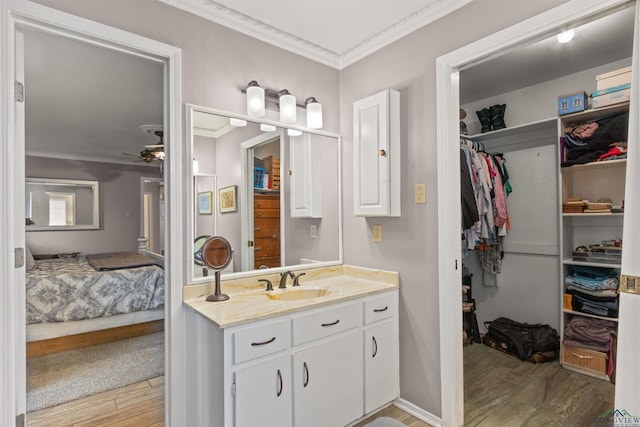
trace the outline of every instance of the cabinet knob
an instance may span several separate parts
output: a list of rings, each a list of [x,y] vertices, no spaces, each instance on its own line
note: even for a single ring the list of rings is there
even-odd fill
[[[382,149],[381,148],[379,152],[381,157],[382,155],[383,157],[386,156],[386,150]]]
[[[292,175],[293,173],[292,169],[291,171],[290,169],[288,172],[289,175]]]

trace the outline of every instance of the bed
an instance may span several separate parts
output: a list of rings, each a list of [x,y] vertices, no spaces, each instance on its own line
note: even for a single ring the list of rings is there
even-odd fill
[[[94,344],[162,330],[162,320],[164,316],[164,276],[162,256],[143,251],[85,255],[73,254],[34,260],[34,267],[26,271],[26,298],[27,352],[30,357],[53,351],[59,351],[80,346],[84,343]],[[60,344],[61,350],[55,350]]]

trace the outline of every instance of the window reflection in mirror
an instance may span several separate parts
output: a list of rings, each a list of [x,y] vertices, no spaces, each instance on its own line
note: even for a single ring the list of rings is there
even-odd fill
[[[281,123],[270,120],[261,120],[197,106],[187,106],[187,116],[189,120],[190,157],[198,173],[191,172],[196,186],[202,175],[215,175],[212,192],[215,199],[212,222],[215,226],[214,232],[228,240],[233,248],[233,261],[223,272],[223,277],[233,273],[244,275],[254,272],[264,273],[266,269],[280,269],[313,265],[334,265],[342,263],[342,248],[340,175],[340,137],[332,133],[305,130],[293,136]],[[196,239],[206,233],[201,225],[204,220],[197,201],[203,186],[192,191],[193,200],[189,204],[194,211],[189,214],[193,247]],[[189,283],[202,281],[207,273],[198,262],[199,255],[194,245]]]
[[[99,229],[99,181],[38,178],[33,178],[27,177],[25,185],[26,194],[25,195],[26,231],[64,230]]]

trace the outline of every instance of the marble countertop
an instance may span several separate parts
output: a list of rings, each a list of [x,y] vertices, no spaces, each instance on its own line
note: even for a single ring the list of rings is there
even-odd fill
[[[212,285],[186,286],[183,292],[183,300],[186,305],[223,328],[318,307],[399,288],[399,273],[343,265],[343,266],[296,270],[297,275],[304,271],[305,275],[300,277],[300,287],[292,288],[290,278],[286,290],[278,289],[279,274],[271,274],[241,279],[223,280],[221,284],[221,292],[230,296],[229,300],[218,302],[206,302],[206,296],[212,293]],[[305,289],[324,289],[328,291],[327,295],[307,299],[293,300],[273,300],[266,295]],[[274,291],[266,291],[264,282],[257,281],[263,278],[271,280],[274,286]]]

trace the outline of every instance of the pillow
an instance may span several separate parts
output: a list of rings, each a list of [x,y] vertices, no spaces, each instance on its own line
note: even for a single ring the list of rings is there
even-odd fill
[[[33,256],[29,248],[27,246],[25,249],[25,266],[27,271],[33,269],[35,266],[35,261]]]

